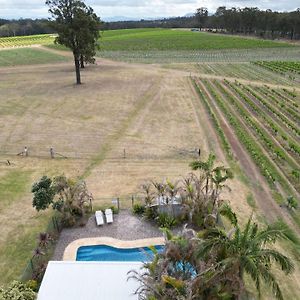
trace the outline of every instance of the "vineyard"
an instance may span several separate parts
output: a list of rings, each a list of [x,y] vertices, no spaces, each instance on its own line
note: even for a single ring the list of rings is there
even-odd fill
[[[31,36],[27,36],[7,37],[1,37],[0,40],[0,49],[3,48],[9,48],[20,47],[36,45],[45,45],[52,44],[54,40],[54,36],[52,35],[33,35]]]
[[[255,64],[256,64],[272,71],[277,72],[282,74],[291,73],[300,74],[300,62],[292,62],[288,61],[284,62],[280,61],[264,61],[260,62],[255,62]]]
[[[234,132],[236,137],[241,145],[245,148],[262,175],[264,176],[274,194],[276,194],[279,204],[283,204],[285,199],[289,196],[292,195],[299,199],[300,187],[300,119],[299,97],[294,93],[285,89],[274,89],[264,85],[260,87],[233,82],[216,80],[202,79],[195,77],[192,80],[200,99],[205,106],[218,133],[219,137],[224,149],[229,157],[235,156],[227,133],[223,131],[224,126],[220,126],[220,122],[225,119]]]
[[[294,81],[290,78],[283,76],[279,73],[275,73],[268,69],[262,68],[259,64],[249,63],[199,63],[193,67],[193,71],[199,72],[202,74],[207,74],[215,76],[219,76],[237,78],[248,80],[270,83],[280,84],[281,85],[283,84],[291,86],[294,85]]]

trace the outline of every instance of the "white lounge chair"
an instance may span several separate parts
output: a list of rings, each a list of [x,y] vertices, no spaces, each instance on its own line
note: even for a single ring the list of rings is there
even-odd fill
[[[104,218],[103,213],[100,209],[100,211],[96,211],[95,214],[95,215],[97,226],[104,225]]]
[[[109,223],[113,223],[113,213],[111,209],[107,209],[105,210],[106,222]]]

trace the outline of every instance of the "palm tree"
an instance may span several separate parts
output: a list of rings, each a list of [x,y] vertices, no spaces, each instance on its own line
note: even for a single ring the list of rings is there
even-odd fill
[[[216,157],[214,154],[210,153],[208,159],[205,161],[199,161],[201,160],[194,161],[189,164],[193,171],[198,170],[201,172],[200,175],[200,181],[204,180],[205,184],[204,183],[205,195],[208,195],[210,186],[212,189],[211,193],[218,193],[220,188],[222,188],[222,183],[223,183],[228,179],[229,179],[233,178],[233,174],[229,168],[225,168],[224,166],[215,167],[215,163]]]
[[[274,294],[277,299],[283,299],[282,293],[274,275],[272,273],[271,267],[273,263],[277,264],[285,274],[289,274],[294,270],[294,266],[289,258],[273,248],[268,248],[268,246],[274,244],[277,240],[284,239],[290,240],[296,242],[297,238],[293,235],[286,225],[279,222],[269,226],[265,229],[259,229],[257,224],[253,222],[251,215],[243,231],[237,223],[229,232],[217,227],[208,230],[200,235],[205,240],[199,245],[198,254],[198,258],[211,258],[212,254],[216,259],[215,264],[216,270],[221,269],[229,278],[238,274],[238,278],[242,283],[245,274],[249,274],[255,284],[260,295],[261,280],[271,287]]]
[[[38,239],[39,247],[43,249],[46,249],[50,242],[54,241],[53,240],[49,233],[45,232],[43,232],[39,234]]]
[[[144,195],[144,198],[145,204],[147,207],[151,206],[153,198],[154,198],[154,193],[152,191],[152,185],[149,183],[145,183],[141,185],[141,189]]]
[[[209,183],[213,173],[214,169],[214,164],[216,157],[214,154],[210,153],[208,158],[207,161],[203,161],[199,160],[191,162],[190,165],[191,169],[195,171],[198,170],[202,171],[203,172],[203,176],[201,173],[200,177],[200,181],[202,178],[205,180],[205,193],[207,196],[209,188]]]
[[[226,189],[229,191],[231,191],[230,187],[224,183],[229,179],[233,179],[233,177],[234,177],[232,172],[231,169],[222,166],[214,169],[211,179],[214,186],[213,189],[212,193],[212,197],[214,200],[214,207],[216,206],[216,202],[219,200],[219,196],[222,190]]]

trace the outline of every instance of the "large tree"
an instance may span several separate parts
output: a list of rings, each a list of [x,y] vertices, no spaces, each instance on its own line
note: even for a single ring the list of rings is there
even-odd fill
[[[75,0],[47,0],[45,4],[49,6],[49,12],[54,20],[53,25],[58,35],[55,41],[57,43],[65,46],[71,49],[73,53],[76,73],[76,80],[77,84],[81,84],[80,67],[80,61],[83,66],[83,62],[94,62],[93,58],[95,55],[98,44],[100,24],[100,19],[94,12],[92,8],[87,6],[83,1]]]
[[[208,17],[208,9],[204,7],[200,7],[202,8],[198,8],[196,12],[196,16],[200,30],[204,27]]]

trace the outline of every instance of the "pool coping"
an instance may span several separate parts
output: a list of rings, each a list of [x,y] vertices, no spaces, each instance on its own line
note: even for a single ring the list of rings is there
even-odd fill
[[[162,237],[152,238],[141,239],[137,240],[126,240],[128,241],[116,239],[109,237],[96,237],[94,238],[85,238],[76,240],[69,244],[66,248],[63,255],[63,261],[76,261],[77,252],[80,247],[86,246],[103,245],[126,249],[133,248],[147,247],[149,246],[164,245],[166,240]]]

